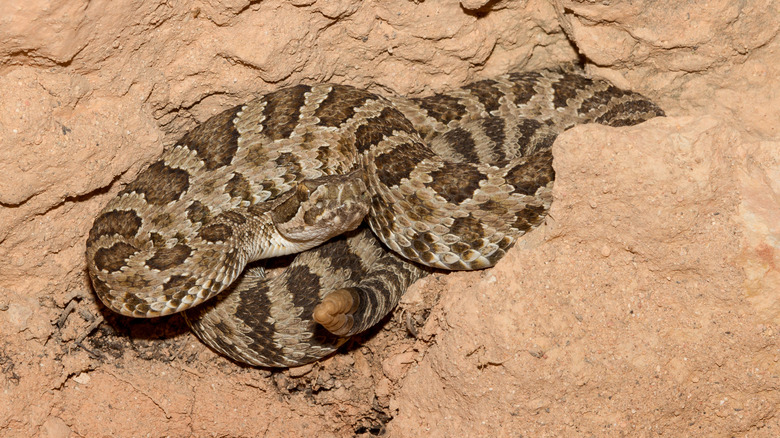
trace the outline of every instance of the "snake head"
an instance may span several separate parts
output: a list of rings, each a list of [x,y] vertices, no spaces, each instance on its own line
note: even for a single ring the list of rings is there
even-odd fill
[[[331,175],[303,181],[292,191],[290,196],[270,212],[277,231],[288,240],[303,243],[310,247],[316,246],[334,237],[357,228],[368,212],[370,199],[365,184],[358,170],[345,175]]]

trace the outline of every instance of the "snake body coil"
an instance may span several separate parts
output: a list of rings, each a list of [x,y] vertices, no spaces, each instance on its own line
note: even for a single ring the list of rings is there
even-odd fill
[[[422,98],[382,97],[350,86],[329,84],[301,85],[281,89],[221,113],[193,129],[111,200],[95,221],[87,242],[87,265],[97,294],[108,307],[127,316],[152,317],[189,309],[227,290],[207,307],[191,309],[186,316],[193,330],[209,345],[235,359],[256,365],[287,366],[313,361],[331,352],[347,337],[372,325],[392,309],[408,285],[428,271],[415,264],[444,269],[478,269],[492,266],[525,233],[541,224],[550,208],[554,178],[551,149],[557,134],[577,124],[594,122],[615,126],[632,125],[664,113],[655,104],[638,94],[587,77],[574,66],[508,74],[498,78],[479,81],[453,91]],[[236,280],[250,261],[308,250],[279,279],[267,280],[255,270]],[[319,247],[329,239],[356,228],[364,218],[391,254],[363,230]],[[312,320],[312,313],[333,332],[328,332]]]

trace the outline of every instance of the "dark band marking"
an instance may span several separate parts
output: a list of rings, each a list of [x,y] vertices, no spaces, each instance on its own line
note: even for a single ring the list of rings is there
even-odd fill
[[[101,236],[108,235],[119,235],[126,239],[133,238],[142,225],[142,220],[133,210],[113,210],[102,214],[95,220],[89,234],[88,241],[88,245],[93,243],[98,240]]]
[[[516,105],[522,105],[528,103],[537,93],[534,87],[542,76],[539,72],[515,72],[508,75],[509,79],[513,82],[512,89],[512,93],[515,95],[513,100]]]
[[[593,83],[592,80],[576,74],[565,72],[562,78],[552,83],[553,95],[553,104],[556,108],[560,108],[568,106],[568,100],[576,97],[578,93],[591,87]]]
[[[611,85],[609,85],[606,90],[594,93],[592,96],[585,99],[577,110],[580,115],[586,116],[592,111],[597,110],[609,104],[613,99],[632,94],[632,92],[619,89]]]
[[[267,94],[264,98],[266,104],[263,110],[263,114],[265,118],[262,124],[263,128],[262,133],[274,140],[289,138],[299,121],[300,115],[300,110],[303,106],[305,102],[305,94],[311,90],[311,87],[304,85],[299,85],[283,89]]]
[[[360,154],[367,150],[373,145],[379,143],[384,137],[389,137],[396,131],[410,133],[415,132],[412,124],[401,112],[394,108],[385,107],[378,116],[366,119],[365,124],[361,125],[356,131],[355,135],[356,139],[356,149]]]
[[[165,245],[166,238],[162,235],[160,233],[154,232],[150,232],[149,235],[149,239],[152,243],[154,247],[161,247]]]
[[[326,98],[321,102],[314,115],[319,118],[319,125],[329,127],[338,127],[351,118],[355,113],[356,108],[360,107],[367,101],[373,99],[379,99],[377,95],[348,86],[340,85],[333,85],[332,89]]]
[[[95,276],[90,274],[92,285],[94,289],[98,296],[103,297],[110,297],[110,289],[106,283]]]
[[[524,209],[517,213],[513,226],[516,230],[527,231],[532,228],[540,226],[547,214],[547,209],[541,205],[527,205]]]
[[[245,201],[250,201],[253,199],[251,187],[248,179],[239,173],[235,173],[231,179],[226,183],[225,190],[232,198],[239,198]]]
[[[534,153],[540,153],[551,150],[553,144],[557,137],[558,133],[548,133],[543,135],[539,135],[533,142],[533,147],[524,152],[524,155],[530,155]]]
[[[136,180],[127,185],[119,194],[119,196],[125,194],[134,192],[143,195],[148,203],[155,205],[164,205],[170,202],[178,200],[189,188],[189,175],[185,170],[168,167],[163,161],[157,161],[139,174]]]
[[[124,293],[119,301],[123,303],[130,309],[143,314],[147,313],[150,309],[149,305],[145,301],[130,293]]]
[[[328,251],[320,251],[320,256],[324,259],[329,259],[332,266],[336,266],[349,272],[350,280],[354,282],[360,281],[366,274],[364,266],[361,262],[361,257],[356,252],[351,249],[345,237],[341,236],[339,239],[332,241],[328,245]]]
[[[480,209],[483,211],[488,211],[492,212],[494,216],[502,217],[509,212],[506,206],[502,204],[491,199],[490,199],[480,204]]]
[[[467,112],[466,107],[460,103],[459,99],[454,97],[442,94],[436,94],[429,97],[411,99],[421,107],[426,110],[428,115],[434,118],[441,123],[446,124],[453,120],[460,120]]]
[[[186,296],[188,290],[196,285],[196,277],[180,275],[173,275],[167,282],[163,284],[163,291],[167,293],[172,290],[176,290],[176,292],[168,296],[173,299],[180,300]]]
[[[455,128],[442,135],[442,140],[446,142],[453,150],[463,157],[466,162],[477,163],[479,162],[479,157],[476,151],[476,144],[470,132],[467,131],[462,128]]]
[[[295,179],[299,175],[301,174],[302,168],[297,157],[293,154],[288,152],[282,152],[274,161],[278,167],[287,169],[283,177],[287,180],[284,182],[289,182]]]
[[[529,154],[534,150],[536,145],[533,140],[538,130],[543,124],[535,119],[524,118],[519,120],[514,130],[519,134],[517,140],[519,156],[525,156]]]
[[[189,207],[187,207],[186,212],[187,217],[191,222],[196,223],[205,223],[210,222],[211,217],[211,213],[209,209],[199,201],[193,201]]]
[[[295,293],[291,294],[293,303],[296,307],[307,308],[311,309],[314,302],[318,301],[319,291],[321,287],[320,282],[320,277],[309,270],[308,266],[290,266],[285,273],[288,277],[287,284],[295,285]]]
[[[464,243],[470,247],[479,250],[482,246],[482,225],[479,220],[470,215],[463,217],[455,218],[451,227],[450,228],[450,233],[460,237],[460,242]],[[468,249],[458,245],[459,252],[462,252]]]
[[[215,223],[201,228],[198,232],[198,236],[203,239],[210,242],[226,242],[233,234],[233,230],[229,225],[222,223]]]
[[[521,140],[529,141],[535,135],[538,130],[542,125],[540,121],[533,119],[527,118],[523,118],[517,121],[516,128],[515,128],[521,135]],[[517,142],[520,143],[520,140]]]
[[[545,186],[554,179],[554,171],[552,165],[552,155],[547,151],[543,151],[532,155],[517,165],[508,170],[505,176],[505,180],[514,187],[514,193],[519,193],[524,195],[533,196],[539,188]]]
[[[269,312],[274,304],[268,299],[268,287],[267,282],[263,282],[260,286],[243,288],[238,299],[242,305],[237,307],[235,316],[238,321],[242,321],[245,326],[253,328],[244,335],[251,337],[252,342],[248,345],[257,356],[265,358],[274,358],[283,354],[274,346],[273,338],[267,335],[276,331]],[[235,335],[232,328],[220,322],[212,328],[223,332],[228,340]],[[217,337],[217,343],[228,352],[236,351],[237,347],[222,340],[222,337]],[[231,355],[232,358],[239,355]]]
[[[118,242],[108,248],[101,248],[96,251],[94,258],[94,265],[99,270],[105,270],[109,272],[117,272],[125,265],[128,258],[137,252],[137,248],[125,242]]]
[[[440,168],[430,174],[432,181],[425,185],[433,190],[448,202],[458,204],[473,196],[474,192],[479,186],[479,182],[483,180],[484,176],[473,166],[461,165],[454,163],[444,163]]]
[[[176,266],[184,262],[189,257],[192,252],[191,248],[184,244],[180,243],[171,248],[158,248],[155,253],[146,263],[150,268],[162,271]]]
[[[464,88],[472,92],[484,106],[486,111],[489,113],[499,108],[500,104],[500,99],[504,94],[495,86],[497,83],[496,81],[487,79],[488,80],[482,80],[465,86]]]
[[[595,122],[615,127],[627,126],[631,126],[644,121],[651,117],[649,114],[653,114],[656,116],[665,116],[664,112],[657,106],[653,103],[646,100],[634,100],[615,106],[601,116],[595,119]]]
[[[506,138],[506,123],[502,117],[494,116],[485,118],[481,121],[481,125],[485,133],[494,144],[494,153],[498,154],[497,150],[502,150],[499,157],[495,157],[499,162],[505,158],[503,151],[501,148]]]
[[[303,354],[300,347],[279,344],[275,338],[269,334],[280,332],[284,327],[276,327],[277,322],[270,316],[269,309],[278,304],[270,300],[268,282],[260,282],[257,286],[243,288],[238,299],[242,304],[236,308],[236,320],[241,321],[241,328],[252,328],[247,331],[242,330],[242,334],[252,339],[247,346],[252,356],[260,360],[264,365],[288,366],[292,363],[306,363],[319,358],[323,353],[317,353],[317,349],[327,352],[335,349],[341,342],[338,337],[332,335],[314,322],[310,320],[309,334],[304,334],[295,340],[302,344],[314,346],[314,351],[310,349]],[[290,266],[282,275],[287,277],[285,284],[302,284],[303,288],[301,292],[295,291],[293,305],[302,309],[302,318],[309,318],[312,310],[316,304],[315,300],[317,296],[316,290],[305,300],[295,299],[295,297],[303,298],[307,294],[311,294],[311,284],[319,290],[319,283],[306,272]],[[240,352],[236,346],[223,341],[219,336],[215,342],[234,359],[241,361],[246,352]],[[218,323],[212,328],[227,333],[226,339],[230,339],[234,329],[224,324]],[[290,349],[302,354],[291,353],[295,356],[290,357]]]
[[[409,178],[410,173],[416,168],[419,163],[428,158],[433,158],[435,155],[426,147],[418,143],[412,144],[405,143],[397,146],[395,149],[385,154],[380,155],[375,158],[376,172],[378,178],[381,182],[389,187],[397,186],[403,178]]]
[[[233,122],[242,106],[236,106],[212,117],[186,134],[179,140],[178,144],[184,145],[197,152],[197,157],[203,160],[206,170],[212,170],[229,165],[234,157],[238,147],[237,142],[239,135]]]

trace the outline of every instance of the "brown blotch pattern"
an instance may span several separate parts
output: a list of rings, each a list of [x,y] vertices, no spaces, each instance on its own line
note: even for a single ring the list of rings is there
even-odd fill
[[[472,197],[475,190],[479,187],[479,182],[485,178],[475,167],[460,165],[453,163],[444,163],[440,168],[430,174],[432,181],[424,185],[432,189],[449,203],[459,204],[465,200]]]
[[[296,187],[287,199],[275,206],[271,213],[272,218],[275,224],[277,225],[285,223],[293,218],[299,210],[300,204],[306,200],[308,196],[308,191]],[[250,212],[255,211],[250,208]]]
[[[164,205],[168,203],[179,199],[189,188],[189,174],[182,169],[172,168],[168,166],[162,161],[157,161],[142,172],[138,176],[135,180],[126,186],[119,194],[119,196],[125,194],[134,192],[143,195],[148,203],[155,205]]]
[[[525,156],[531,153],[535,146],[532,141],[538,130],[542,125],[542,123],[536,120],[527,118],[523,118],[518,121],[515,128],[516,131],[519,135],[517,139],[519,155],[521,156]]]
[[[267,136],[273,140],[289,138],[299,121],[301,108],[305,102],[305,94],[311,90],[311,86],[301,85],[283,89],[267,94],[264,99],[266,104],[263,110],[264,119],[262,132]]]
[[[552,155],[547,151],[531,155],[527,159],[508,170],[505,176],[505,180],[514,187],[514,193],[519,193],[524,195],[533,196],[539,188],[546,185],[554,179],[554,171],[552,165]]]
[[[166,238],[162,235],[160,233],[154,232],[150,232],[149,234],[149,238],[152,243],[154,247],[161,247],[165,245]]]
[[[99,270],[104,270],[110,272],[117,272],[125,265],[128,258],[137,252],[137,248],[124,242],[118,242],[108,248],[101,248],[96,251],[94,258],[94,265]]]
[[[504,94],[496,87],[497,81],[486,79],[465,86],[464,88],[472,92],[484,106],[486,111],[489,113],[499,108],[500,104],[500,99]]]
[[[351,118],[355,113],[355,109],[361,106],[367,101],[373,99],[380,99],[375,95],[365,91],[359,90],[353,87],[341,85],[333,85],[332,89],[326,98],[321,102],[314,115],[319,118],[319,125],[330,127],[338,127],[343,123]]]
[[[110,289],[106,283],[95,276],[90,274],[92,285],[95,291],[100,296],[105,297],[109,297]]]
[[[564,73],[563,78],[557,81],[553,82],[552,86],[553,92],[553,104],[556,108],[560,108],[568,106],[568,100],[576,97],[579,92],[592,86],[593,81],[580,75],[569,73]]]
[[[537,94],[538,94],[534,87],[542,76],[539,72],[515,72],[508,75],[509,79],[513,82],[512,89],[514,96],[513,102],[517,105],[522,105],[527,103]]]
[[[460,237],[460,242],[474,248],[479,249],[482,245],[482,226],[479,220],[470,215],[463,217],[455,218],[451,227],[450,228],[450,233]],[[458,245],[461,253],[467,249],[459,245]]]
[[[356,137],[355,146],[360,154],[367,150],[373,145],[379,143],[383,138],[391,136],[395,131],[410,133],[414,132],[414,128],[410,121],[399,111],[394,108],[388,107],[383,109],[379,115],[372,118],[366,119],[365,124],[361,125],[356,131],[355,136]]]
[[[253,197],[250,182],[240,173],[236,172],[233,176],[227,183],[224,190],[233,198],[239,198],[245,201],[251,201]]]
[[[365,274],[365,270],[361,262],[361,258],[351,250],[347,244],[333,244],[330,251],[322,254],[324,258],[330,259],[331,266],[337,266],[341,269],[346,269],[349,273],[349,277],[351,281],[358,281],[362,279]]]
[[[233,230],[229,225],[222,223],[218,223],[210,225],[201,228],[198,232],[198,236],[203,239],[210,242],[226,242],[233,234]]]
[[[297,307],[301,307],[305,308],[311,306],[312,297],[317,297],[321,287],[320,282],[320,276],[311,272],[307,266],[292,266],[287,269],[286,275],[289,275],[289,284],[295,285],[296,289],[296,293],[291,295],[293,305]]]
[[[429,97],[411,99],[421,107],[426,110],[427,114],[443,124],[446,124],[453,120],[459,120],[467,113],[467,109],[457,98],[441,94],[436,94]]]
[[[424,160],[435,156],[432,152],[422,145],[417,143],[411,144],[405,143],[397,146],[394,150],[376,157],[374,161],[377,169],[376,175],[381,182],[389,187],[397,186],[403,178],[408,178],[411,172],[416,168],[418,164]]]
[[[175,275],[171,276],[169,280],[163,284],[163,290],[167,292],[171,290],[177,290],[177,292],[171,295],[171,297],[180,300],[186,295],[186,291],[192,287],[196,286],[196,278],[191,276]]]
[[[188,219],[194,223],[206,223],[210,221],[211,217],[211,213],[209,209],[199,201],[193,201],[190,205],[186,210],[186,214]]]
[[[191,248],[184,244],[180,243],[171,248],[159,248],[151,258],[146,261],[146,265],[153,269],[156,269],[162,271],[177,266],[186,260],[192,252]]]
[[[119,235],[126,239],[133,238],[142,225],[142,220],[134,211],[128,210],[112,210],[101,214],[94,222],[89,234],[88,241],[88,245],[94,242],[104,235]]]
[[[302,168],[298,158],[294,154],[287,152],[282,152],[274,161],[278,167],[285,168],[287,171],[285,175],[286,182],[294,180],[297,176],[301,174]]]
[[[455,128],[442,135],[442,140],[446,142],[451,148],[465,159],[465,161],[475,163],[479,162],[479,157],[476,151],[476,144],[471,134],[462,128]]]
[[[647,114],[654,114],[657,116],[665,116],[664,112],[653,103],[645,100],[631,101],[615,106],[601,116],[595,119],[595,122],[615,127],[627,126],[631,126],[641,122],[648,118]]]
[[[238,147],[237,142],[239,135],[234,123],[237,113],[241,111],[241,106],[236,106],[212,117],[183,136],[178,143],[196,151],[198,158],[203,161],[206,170],[213,170],[231,164]]]
[[[223,212],[215,218],[216,220],[222,222],[229,222],[238,225],[244,225],[247,221],[246,217],[240,213],[235,211],[229,210]]]
[[[521,231],[527,231],[532,228],[540,225],[546,216],[547,210],[541,205],[528,205],[516,214],[516,219],[513,224],[514,228]]]
[[[496,116],[492,116],[486,118],[481,121],[481,125],[485,133],[494,144],[492,150],[495,155],[494,159],[497,165],[501,165],[503,161],[506,157],[502,147],[506,138],[506,123],[503,118]]]
[[[629,91],[622,90],[609,84],[606,90],[595,93],[591,96],[585,99],[577,110],[580,115],[586,116],[591,112],[609,104],[611,100],[623,96],[633,94]]]
[[[491,199],[490,199],[480,204],[481,209],[493,212],[494,215],[498,216],[502,216],[508,213],[508,210],[506,206],[502,204]]]
[[[246,154],[246,161],[253,164],[258,167],[263,166],[267,163],[268,159],[267,150],[263,147],[254,146],[247,149]]]

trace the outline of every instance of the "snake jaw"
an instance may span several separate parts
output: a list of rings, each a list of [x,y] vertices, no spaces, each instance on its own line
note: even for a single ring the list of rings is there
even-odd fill
[[[313,312],[313,320],[335,335],[340,336],[348,336],[354,325],[354,314],[358,307],[359,299],[356,293],[350,288],[344,288],[332,292],[325,296],[320,304],[316,306]]]

